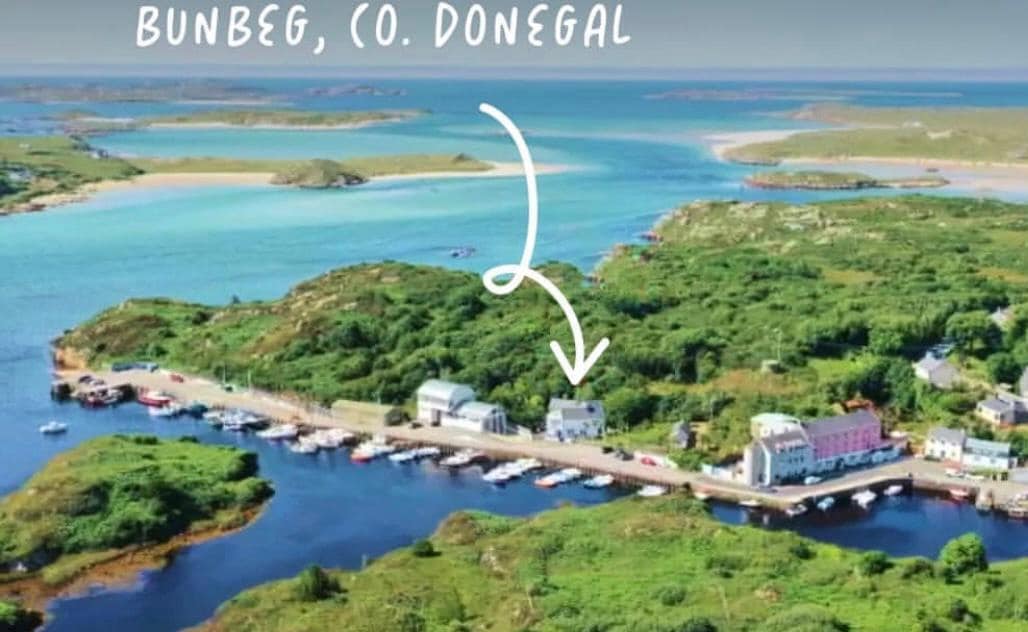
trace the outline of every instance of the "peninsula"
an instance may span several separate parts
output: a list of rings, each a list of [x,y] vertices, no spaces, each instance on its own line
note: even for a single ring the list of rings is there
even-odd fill
[[[949,182],[945,179],[937,176],[928,176],[904,178],[876,178],[862,173],[850,172],[814,171],[765,171],[747,177],[745,181],[748,186],[765,189],[841,190],[928,188],[944,187]]]
[[[159,440],[155,437],[116,435],[89,440],[52,460],[19,490],[0,500],[0,599],[15,599],[34,610],[56,595],[71,594],[96,583],[113,584],[131,580],[140,569],[163,566],[180,548],[242,528],[255,518],[273,491],[268,482],[257,477],[256,455],[235,448],[200,445],[193,439]]]
[[[532,287],[501,299],[487,293],[474,273],[389,262],[346,267],[301,284],[277,301],[210,306],[164,299],[132,299],[109,309],[55,340],[59,364],[70,368],[104,367],[114,362],[148,360],[188,373],[233,381],[248,379],[256,386],[328,404],[340,398],[406,405],[423,381],[445,372],[452,380],[471,385],[484,400],[501,404],[513,422],[539,429],[550,397],[603,399],[612,443],[668,451],[686,468],[735,456],[751,440],[748,419],[769,409],[807,416],[838,414],[841,405],[855,396],[874,401],[889,430],[901,428],[920,436],[940,421],[973,429],[979,425],[972,411],[983,394],[976,388],[950,392],[922,388],[911,365],[923,350],[947,338],[957,341],[965,370],[986,380],[986,368],[1024,353],[1023,334],[1000,334],[987,315],[1000,305],[1019,313],[1028,303],[1028,256],[1023,247],[1028,206],[961,198],[909,196],[810,203],[696,202],[674,211],[654,228],[651,243],[620,247],[592,274],[592,284],[572,265],[548,264],[544,271],[566,294],[591,331],[612,336],[610,356],[594,368],[589,383],[573,392],[544,341],[571,342],[564,321]],[[669,438],[672,425],[684,419],[697,427],[696,443],[685,450]],[[997,437],[1008,435],[1023,451],[1024,433],[996,429]]]
[[[446,519],[431,538],[384,556],[361,571],[327,571],[311,566],[296,578],[278,581],[246,591],[227,602],[200,630],[214,632],[256,629],[279,632],[486,629],[501,632],[560,630],[645,630],[657,632],[767,632],[871,630],[958,629],[972,621],[991,630],[1019,630],[1028,601],[1020,589],[1028,580],[1028,564],[1023,560],[989,565],[980,538],[970,534],[948,543],[938,558],[893,559],[879,552],[861,553],[811,541],[788,531],[726,526],[712,518],[703,504],[680,496],[653,501],[626,499],[588,508],[559,508],[525,520],[461,511]]]

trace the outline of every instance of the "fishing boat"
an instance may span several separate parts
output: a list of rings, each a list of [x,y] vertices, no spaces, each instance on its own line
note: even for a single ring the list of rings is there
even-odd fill
[[[405,450],[403,451],[395,452],[387,457],[391,462],[398,463],[410,463],[416,460],[417,456],[415,450]]]
[[[895,496],[901,494],[904,490],[904,486],[899,484],[893,484],[883,490],[883,494],[890,497]]]
[[[290,449],[293,453],[311,455],[318,453],[318,445],[306,437],[302,437],[297,441],[291,444],[290,445]]]
[[[1015,519],[1024,519],[1028,518],[1028,506],[1016,504],[1011,504],[1006,507],[1006,512],[1009,517]]]
[[[417,458],[429,458],[439,456],[441,453],[441,449],[436,446],[423,446],[425,447],[416,448],[415,451]]]
[[[948,490],[950,495],[955,500],[962,501],[966,500],[970,497],[971,493],[969,490],[962,488],[952,488]]]
[[[815,485],[821,482],[823,480],[819,477],[815,476],[811,475],[812,476],[807,476],[804,480],[804,485],[810,486],[811,485]]]
[[[637,496],[644,497],[656,497],[665,495],[668,491],[666,487],[655,485],[646,485],[637,491]]]
[[[65,433],[68,427],[67,424],[55,421],[51,421],[39,427],[39,431],[45,435],[53,435]]]
[[[614,483],[614,476],[607,474],[602,475],[598,475],[588,479],[583,482],[584,487],[592,489],[600,489],[608,487]]]
[[[831,496],[826,496],[816,503],[819,510],[825,512],[831,509],[835,504],[835,498]]]
[[[561,470],[541,477],[536,479],[534,483],[537,487],[546,488],[553,488],[571,480],[566,470]]]
[[[506,463],[493,468],[482,475],[484,481],[496,484],[506,482],[522,474],[512,463]]]
[[[805,514],[808,510],[807,505],[801,503],[788,507],[785,511],[786,515],[791,518],[799,516]]]
[[[521,471],[525,473],[536,470],[541,469],[543,466],[542,462],[535,458],[523,458],[516,461]]]
[[[150,406],[147,407],[148,413],[151,417],[162,418],[172,418],[182,414],[183,410],[181,407],[173,405],[167,405],[162,407]]]
[[[737,501],[739,505],[748,509],[758,508],[761,507],[761,503],[759,500],[752,498],[748,498]]]
[[[443,459],[440,464],[446,467],[451,467],[456,468],[463,467],[482,457],[481,453],[471,450],[465,449],[457,452],[450,456]]]
[[[256,433],[259,438],[273,441],[284,440],[290,440],[295,439],[298,435],[299,431],[298,427],[292,424],[283,424],[285,425],[274,426],[265,430],[260,431]]]
[[[137,401],[141,404],[151,407],[163,407],[171,404],[175,399],[171,396],[160,391],[142,390],[137,396]]]
[[[850,498],[863,508],[867,508],[877,498],[877,494],[870,490],[863,490],[856,493]]]
[[[564,482],[568,482],[576,480],[582,477],[583,473],[579,469],[575,468],[567,468],[560,470],[559,474],[561,474],[564,480]]]

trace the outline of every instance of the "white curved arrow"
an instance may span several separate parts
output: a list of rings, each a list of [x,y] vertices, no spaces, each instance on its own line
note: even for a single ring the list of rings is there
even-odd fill
[[[519,263],[496,266],[486,271],[482,277],[484,285],[489,292],[499,296],[510,294],[517,289],[525,278],[529,278],[548,292],[562,310],[570,326],[574,344],[574,363],[570,362],[559,343],[555,340],[550,342],[550,348],[571,384],[577,386],[584,378],[609,345],[609,338],[602,338],[591,353],[586,357],[584,339],[580,323],[574,310],[559,288],[543,275],[531,267],[538,225],[538,195],[535,169],[530,152],[519,129],[502,111],[487,103],[482,103],[479,108],[481,112],[490,116],[503,126],[517,147],[525,174],[528,204],[528,221],[524,249]],[[497,283],[497,277],[510,275],[510,279],[503,283]]]

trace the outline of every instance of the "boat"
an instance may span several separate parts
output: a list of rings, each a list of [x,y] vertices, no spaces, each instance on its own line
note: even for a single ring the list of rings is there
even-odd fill
[[[1008,505],[1005,509],[1008,516],[1013,519],[1024,519],[1028,518],[1028,506],[1020,505]]]
[[[321,449],[335,449],[353,440],[357,436],[352,433],[342,429],[336,428],[319,430],[311,434],[311,438]]]
[[[694,490],[693,495],[697,500],[704,501],[709,500],[712,496],[711,494],[700,490]]]
[[[952,498],[959,501],[962,501],[966,500],[970,497],[971,493],[969,490],[962,488],[952,488],[948,490]]]
[[[295,453],[300,454],[305,454],[309,455],[318,453],[318,448],[317,444],[305,437],[301,437],[298,441],[290,444],[290,450]]]
[[[871,490],[867,489],[858,492],[852,495],[851,499],[863,508],[867,508],[877,498],[877,494]]]
[[[65,433],[68,427],[67,424],[55,421],[51,421],[39,427],[39,431],[45,435],[53,435]]]
[[[819,510],[825,512],[831,509],[835,504],[835,498],[831,496],[826,496],[816,503]]]
[[[443,459],[440,464],[446,467],[458,468],[463,467],[469,464],[475,459],[480,458],[481,454],[472,450],[460,450],[452,455]]]
[[[494,483],[503,483],[519,476],[522,474],[513,463],[506,463],[495,467],[482,475],[482,479],[487,482]]]
[[[575,468],[566,468],[559,471],[559,474],[564,478],[564,482],[567,482],[579,479],[584,475],[579,469]]]
[[[260,431],[256,433],[259,438],[273,441],[280,440],[290,440],[295,439],[298,435],[299,431],[298,427],[292,424],[283,424],[285,425],[274,426],[265,430]]]
[[[543,466],[542,462],[535,458],[523,458],[518,460],[514,463],[517,463],[522,472],[526,473],[530,471],[541,469]]]
[[[584,487],[592,489],[600,489],[608,487],[614,483],[614,476],[607,474],[602,475],[598,475],[588,479],[583,482]]]
[[[799,516],[805,514],[808,510],[807,505],[801,503],[801,504],[792,505],[785,510],[786,515],[790,517],[790,518]]]
[[[441,449],[436,446],[427,446],[423,447],[417,448],[413,451],[416,453],[417,458],[429,458],[439,456],[441,453]]]
[[[388,458],[391,462],[398,463],[409,463],[415,461],[417,457],[415,450],[404,450],[406,451],[395,452],[389,455]]]
[[[183,412],[188,415],[198,419],[203,418],[208,411],[208,406],[202,402],[194,401],[184,407]]]
[[[363,442],[354,449],[351,454],[351,461],[356,462],[367,462],[382,456],[396,452],[395,446],[387,445],[383,440],[384,438],[378,437],[378,438]]]
[[[738,500],[738,504],[743,507],[750,509],[757,508],[761,507],[761,503],[759,500],[752,498]]]
[[[642,497],[656,497],[665,495],[668,491],[666,487],[655,485],[646,485],[637,491],[636,495]]]
[[[141,404],[151,407],[163,407],[168,405],[175,401],[173,397],[167,394],[157,391],[143,390],[137,396],[137,401]]]
[[[562,470],[560,471],[551,473],[536,479],[534,483],[537,487],[546,488],[553,488],[571,480]]]
[[[803,481],[804,485],[810,486],[811,485],[815,485],[821,482],[822,478],[815,476],[811,475],[806,477]]]
[[[449,252],[450,258],[456,258],[460,259],[467,258],[475,254],[476,250],[474,247],[466,246],[462,246],[460,247],[452,248]]]
[[[172,405],[167,405],[162,407],[150,406],[147,407],[148,413],[151,417],[166,418],[172,418],[182,414],[183,410],[181,407]]]
[[[883,492],[884,495],[890,497],[895,496],[901,494],[904,490],[904,486],[899,484],[893,484],[886,488]]]

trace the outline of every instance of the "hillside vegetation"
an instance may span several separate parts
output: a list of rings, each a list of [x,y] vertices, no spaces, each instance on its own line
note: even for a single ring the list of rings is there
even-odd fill
[[[344,630],[351,632],[438,632],[445,631],[538,632],[884,632],[988,630],[996,632],[1022,630],[1028,624],[1027,565],[1024,560],[987,566],[978,536],[966,536],[947,546],[937,562],[921,558],[896,560],[879,553],[858,553],[807,540],[790,532],[726,526],[709,517],[701,504],[680,497],[652,502],[628,499],[586,509],[562,508],[527,519],[509,519],[478,513],[457,513],[446,520],[431,539],[382,557],[361,572],[306,570],[297,578],[249,589],[225,604],[203,629],[209,632],[310,632]]]
[[[857,190],[883,188],[931,188],[945,186],[949,182],[940,177],[886,178],[876,178],[862,173],[813,170],[803,171],[766,171],[746,177],[746,184],[753,187],[771,189],[838,190]]]
[[[419,115],[422,111],[410,110],[398,110],[394,111],[382,110],[325,112],[293,110],[254,109],[252,110],[214,110],[145,118],[139,122],[143,125],[217,125],[248,127],[268,126],[273,127],[344,127],[403,120]]]
[[[875,400],[890,423],[919,431],[938,422],[969,425],[978,392],[937,393],[916,382],[910,364],[929,346],[949,338],[957,344],[956,358],[982,379],[1006,377],[1028,363],[1028,268],[1028,206],[988,201],[914,196],[808,204],[712,202],[692,204],[673,213],[655,229],[655,243],[621,248],[598,269],[592,285],[572,266],[552,264],[546,270],[576,307],[590,342],[606,334],[613,344],[576,394],[604,399],[611,427],[625,431],[619,441],[661,445],[674,420],[704,421],[698,450],[683,458],[717,458],[735,453],[749,439],[749,416],[769,409],[806,416],[831,413],[837,403],[858,395]],[[540,425],[549,396],[574,394],[547,347],[551,338],[570,346],[570,335],[560,310],[541,290],[528,286],[507,297],[490,296],[474,274],[392,262],[344,268],[300,284],[281,300],[212,307],[165,299],[128,301],[106,311],[60,338],[56,345],[75,348],[92,364],[145,358],[187,371],[238,380],[249,377],[262,388],[299,393],[327,403],[337,398],[406,403],[423,380],[437,375],[473,384],[481,398],[502,403],[518,423]],[[988,320],[990,310],[1013,305],[1015,316],[1005,332]],[[780,360],[778,373],[760,373],[764,361]]]
[[[31,572],[40,570],[43,582],[63,584],[96,562],[115,556],[124,549],[167,541],[177,535],[229,529],[245,525],[249,515],[271,495],[269,483],[257,477],[256,455],[235,448],[199,445],[195,440],[160,441],[154,437],[116,435],[89,440],[53,459],[17,491],[0,500],[0,595],[4,592],[4,581],[25,579],[26,574],[16,570],[21,565]]]
[[[752,144],[730,149],[725,153],[728,159],[746,163],[773,164],[786,159],[821,158],[825,159],[859,157],[872,158],[927,159],[996,163],[1028,164],[1028,108],[878,108],[828,104],[810,106],[797,113],[796,118],[855,128],[797,133],[783,140]]]

